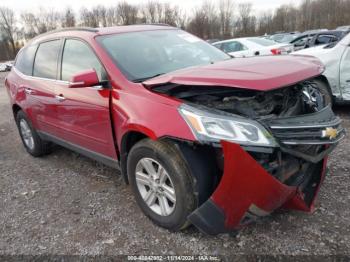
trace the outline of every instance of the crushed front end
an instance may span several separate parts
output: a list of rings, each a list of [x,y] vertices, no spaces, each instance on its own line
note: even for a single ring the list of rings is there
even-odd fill
[[[255,148],[242,146],[235,143],[225,141],[221,142],[224,162],[223,167],[224,173],[218,186],[210,198],[190,216],[191,222],[202,231],[212,235],[238,229],[260,217],[268,215],[278,208],[291,209],[309,212],[313,211],[316,197],[326,172],[327,157],[341,139],[346,135],[340,124],[340,119],[333,114],[331,108],[327,107],[321,111],[308,116],[294,117],[265,122],[271,125],[269,129],[276,139],[279,146],[272,148]]]
[[[314,202],[326,172],[327,157],[336,146],[345,136],[345,131],[342,127],[340,118],[335,116],[331,108],[324,104],[323,96],[313,81],[304,81],[295,85],[266,92],[228,88],[222,88],[179,86],[164,89],[160,87],[158,91],[166,90],[171,95],[186,101],[180,112],[188,123],[198,140],[210,145],[215,148],[218,165],[222,168],[221,176],[211,196],[196,210],[189,216],[189,220],[202,231],[209,234],[216,234],[236,230],[260,217],[265,216],[280,208],[292,209],[312,212],[314,208]]]

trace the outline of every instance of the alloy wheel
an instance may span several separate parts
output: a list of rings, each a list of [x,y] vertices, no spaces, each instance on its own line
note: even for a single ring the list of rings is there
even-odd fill
[[[24,142],[27,147],[31,150],[35,149],[34,148],[34,140],[32,132],[29,126],[29,125],[26,120],[22,119],[20,121],[20,131]]]
[[[169,175],[163,166],[158,162],[153,159],[149,158],[141,158],[136,167],[136,182],[138,190],[147,206],[153,211],[157,214],[161,216],[167,216],[171,215],[174,211],[176,203],[176,195],[174,185]]]

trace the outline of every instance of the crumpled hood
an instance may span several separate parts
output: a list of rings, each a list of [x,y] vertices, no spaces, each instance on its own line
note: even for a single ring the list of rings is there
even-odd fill
[[[158,77],[147,80],[143,84],[148,87],[156,86],[168,83],[187,85],[233,87],[263,91],[267,91],[294,84],[298,82],[312,78],[321,74],[324,70],[324,66],[317,58],[306,56],[291,56],[287,55],[285,56],[253,57],[254,58],[237,58],[219,62],[213,64],[188,68],[168,73]]]

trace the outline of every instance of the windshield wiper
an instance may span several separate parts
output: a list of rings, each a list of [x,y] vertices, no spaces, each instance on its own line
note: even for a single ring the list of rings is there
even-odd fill
[[[154,78],[158,76],[164,75],[166,73],[159,73],[157,74],[152,76],[141,78],[136,79],[132,80],[134,83],[140,83],[150,79]]]

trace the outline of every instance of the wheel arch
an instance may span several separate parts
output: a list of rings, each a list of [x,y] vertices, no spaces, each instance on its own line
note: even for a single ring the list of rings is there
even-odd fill
[[[13,115],[15,119],[16,119],[18,112],[22,110],[22,109],[19,105],[15,104],[13,104],[12,107]]]
[[[130,151],[133,146],[142,139],[149,138],[149,136],[139,131],[129,131],[122,136],[120,147],[120,164],[121,172],[124,180],[128,185],[129,183],[127,173],[127,158]]]

